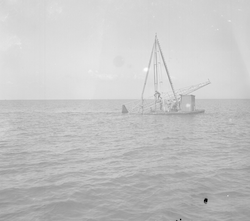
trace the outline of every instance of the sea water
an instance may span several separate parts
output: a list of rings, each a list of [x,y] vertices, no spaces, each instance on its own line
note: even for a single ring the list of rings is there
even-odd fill
[[[195,221],[206,220],[219,221],[250,220],[250,100],[196,100],[196,107],[206,109],[206,113],[189,116],[165,116],[121,114],[121,105],[127,102],[122,100],[77,100],[75,101],[0,101],[0,220],[7,221],[72,221],[100,221],[158,221],[162,220],[171,221],[179,220],[186,221]],[[204,198],[209,199],[206,205]]]

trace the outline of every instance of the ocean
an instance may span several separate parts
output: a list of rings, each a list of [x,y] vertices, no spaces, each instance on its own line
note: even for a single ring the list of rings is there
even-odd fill
[[[223,221],[250,220],[250,100],[196,100],[196,108],[204,108],[206,113],[190,116],[166,116],[121,114],[121,107],[127,100],[53,100],[48,101],[0,101],[0,221],[133,221],[207,221]],[[207,197],[207,203],[203,202]]]

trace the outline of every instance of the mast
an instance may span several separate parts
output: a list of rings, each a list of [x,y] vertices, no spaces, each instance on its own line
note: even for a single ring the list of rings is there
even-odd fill
[[[157,51],[157,39],[155,36],[155,43],[154,58],[154,87],[155,91],[158,91],[158,66]]]
[[[143,108],[143,97],[147,81],[149,73],[149,71],[151,64],[152,59],[154,50],[155,48],[155,44],[154,42],[153,47],[151,53],[150,59],[149,62],[147,69],[147,71],[145,79],[143,88],[141,96],[142,106]]]
[[[155,100],[154,105],[156,111],[156,105],[157,105],[160,94],[158,91],[159,89],[159,84],[162,77],[159,76],[158,69],[158,61],[162,60],[166,71],[167,73],[168,79],[170,83],[171,88],[175,99],[175,101],[173,104],[178,110],[178,100],[177,95],[174,89],[166,63],[161,49],[160,44],[157,37],[157,34],[155,35],[155,39],[151,53],[146,75],[145,79],[141,96],[141,104],[140,109],[143,114],[144,108],[144,98],[143,98],[146,85],[148,77],[151,64],[153,58],[154,56],[154,65],[153,69],[154,73],[154,80]],[[160,103],[162,109],[162,104],[165,111],[164,99],[159,101],[163,103]],[[157,54],[160,52],[160,55]],[[160,58],[161,56],[161,60]]]
[[[157,39],[155,35],[155,41],[154,56],[154,89],[155,93],[154,95],[155,97],[155,101],[154,108],[156,111],[156,107],[157,105],[158,99],[157,97],[159,92],[158,91],[158,83],[159,85],[158,78],[159,80],[158,71],[158,60],[157,56],[158,58],[157,53],[158,53],[157,46]]]
[[[160,53],[164,64],[165,69],[167,73],[167,74],[171,87],[173,93],[175,98],[175,101],[178,102],[176,94],[171,80],[167,66],[165,60],[161,49],[160,44],[157,38],[157,34],[156,37],[156,41],[159,48]]]

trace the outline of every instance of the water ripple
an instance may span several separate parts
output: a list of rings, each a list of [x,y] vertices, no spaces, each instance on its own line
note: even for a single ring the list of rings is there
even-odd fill
[[[250,130],[248,126],[250,117],[250,101],[233,101],[199,100],[206,110],[205,114],[194,116],[157,116],[123,115],[116,112],[122,101],[11,101],[1,102],[0,121],[2,126],[0,130],[0,208],[0,220],[10,221],[15,220],[97,220],[111,221],[116,220],[146,221],[165,220],[212,220],[216,221],[247,220],[250,215],[248,207],[250,203],[249,172],[250,167],[249,142]],[[208,197],[208,204],[203,203],[204,197]]]

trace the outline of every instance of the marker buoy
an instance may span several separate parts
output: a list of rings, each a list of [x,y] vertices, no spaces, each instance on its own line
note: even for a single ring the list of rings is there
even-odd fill
[[[128,111],[125,105],[122,105],[122,112],[123,114],[128,113]]]

